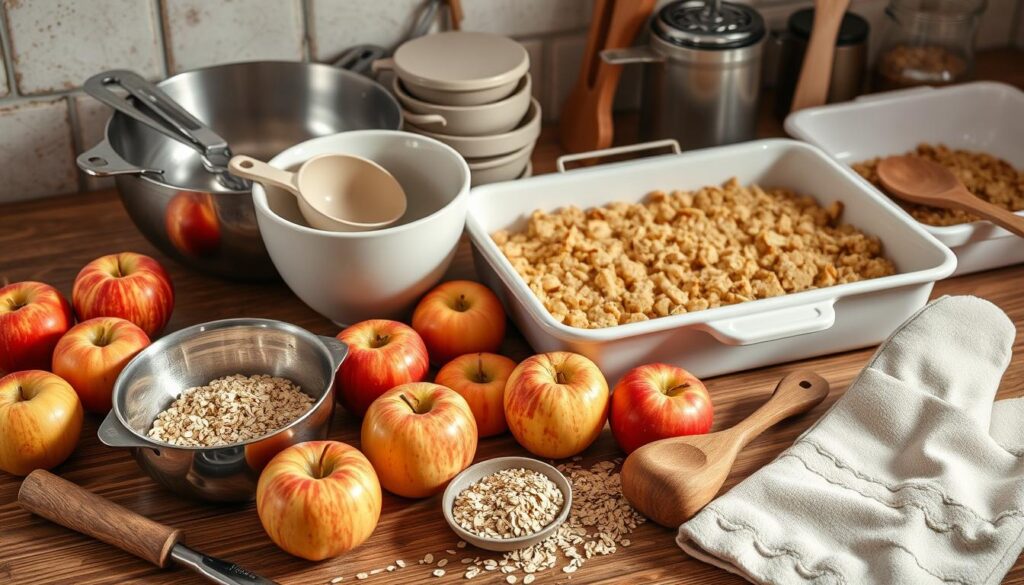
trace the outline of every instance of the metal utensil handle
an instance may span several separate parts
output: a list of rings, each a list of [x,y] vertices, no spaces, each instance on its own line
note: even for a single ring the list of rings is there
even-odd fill
[[[186,566],[205,577],[209,580],[220,585],[278,585],[276,582],[249,571],[233,563],[203,554],[193,550],[181,544],[177,544],[173,548],[171,554],[176,563]]]
[[[681,154],[681,149],[678,143],[675,139],[663,139],[661,140],[616,147],[560,156],[556,160],[556,166],[558,171],[563,173],[566,172],[565,163],[578,161],[592,158],[596,158],[663,148],[671,148],[674,154]]]
[[[105,177],[119,175],[162,174],[163,170],[137,166],[125,160],[115,151],[106,139],[99,143],[77,157],[76,161],[79,168],[90,176]]]
[[[158,88],[134,72],[127,70],[113,70],[94,75],[85,82],[83,88],[88,94],[119,112],[181,143],[191,147],[201,154],[212,170],[223,171],[231,157],[227,141],[183,108]],[[117,95],[109,89],[111,85],[120,87],[146,107],[141,109],[127,98]]]
[[[44,470],[36,470],[29,474],[23,482],[18,494],[18,502],[27,510],[51,521],[119,548],[161,567],[167,566],[172,548],[184,538],[181,531],[161,524],[142,516]]]

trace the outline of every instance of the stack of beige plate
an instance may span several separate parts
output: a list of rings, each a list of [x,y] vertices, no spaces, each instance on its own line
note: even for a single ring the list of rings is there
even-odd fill
[[[394,69],[393,90],[401,103],[408,130],[434,138],[452,147],[465,157],[470,167],[473,186],[516,179],[531,174],[530,157],[541,127],[541,111],[539,103],[531,97],[528,53],[519,43],[499,35],[471,32],[446,32],[414,39],[401,45],[390,60],[377,61],[376,69]]]

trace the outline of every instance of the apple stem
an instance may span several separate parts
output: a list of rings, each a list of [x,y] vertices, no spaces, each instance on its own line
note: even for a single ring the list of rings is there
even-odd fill
[[[414,397],[410,398],[408,395],[403,392],[399,395],[402,400],[407,404],[414,413],[419,414],[417,408],[419,401]],[[413,404],[412,400],[416,400],[416,405]]]
[[[375,335],[371,342],[371,347],[377,348],[383,347],[388,344],[389,336],[385,334],[375,334]]]
[[[19,385],[17,388],[19,397],[22,401],[26,401],[30,399],[25,395],[23,386]]]
[[[123,276],[123,271],[121,263],[121,258],[119,254],[116,258],[116,272],[115,276],[119,278]]]
[[[323,448],[317,463],[317,467],[316,472],[317,479],[321,479],[325,477],[324,468],[324,460],[326,456],[327,451],[331,445],[325,444]]]
[[[477,371],[475,373],[474,382],[483,384],[491,381],[484,371],[482,363],[482,353],[478,353]]]
[[[665,392],[666,395],[672,397],[676,396],[681,393],[684,392],[690,388],[691,384],[687,382],[682,384],[675,386],[671,388]]]
[[[460,294],[456,302],[455,310],[463,312],[469,308],[465,298],[465,294]]]
[[[561,384],[565,384],[566,382],[566,377],[563,371],[558,370],[555,374],[556,383]]]

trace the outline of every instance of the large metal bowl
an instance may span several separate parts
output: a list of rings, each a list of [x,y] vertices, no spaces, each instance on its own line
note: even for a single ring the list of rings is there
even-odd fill
[[[267,319],[229,319],[187,327],[158,340],[133,358],[118,377],[113,390],[113,408],[99,428],[98,437],[107,446],[129,448],[141,467],[159,483],[179,494],[212,501],[246,501],[254,496],[259,473],[274,455],[293,444],[326,438],[333,413],[335,372],[347,355],[347,346],[335,338],[318,336],[291,324]],[[266,374],[289,379],[316,400],[310,410],[283,428],[250,441],[218,447],[186,447],[173,445],[149,438],[147,434],[158,414],[164,410],[187,388],[204,385],[214,379],[233,374]]]
[[[78,164],[86,173],[96,176],[115,176],[124,206],[139,229],[159,249],[184,264],[208,273],[244,280],[269,280],[277,277],[257,227],[250,190],[238,191],[227,188],[205,169],[197,152],[117,112],[106,126],[105,140],[78,157]],[[385,88],[367,77],[326,65],[296,62],[252,62],[222,65],[180,73],[158,84],[159,88],[227,140],[234,154],[245,154],[265,161],[287,148],[311,138],[356,129],[399,129],[402,121],[399,105]]]

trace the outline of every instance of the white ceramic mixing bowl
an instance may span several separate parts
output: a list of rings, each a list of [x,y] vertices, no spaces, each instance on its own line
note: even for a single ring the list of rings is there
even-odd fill
[[[279,168],[294,169],[313,156],[329,153],[350,154],[370,159],[388,170],[401,184],[407,196],[407,212],[389,228],[364,232],[327,232],[308,227],[295,202],[295,197],[283,190],[254,184],[252,192],[258,225],[272,261],[289,288],[307,305],[341,326],[372,318],[398,318],[407,313],[418,299],[439,281],[453,258],[464,226],[470,182],[469,168],[463,158],[449,146],[431,138],[400,131],[368,130],[339,133],[303,142],[278,154],[268,163]]]

